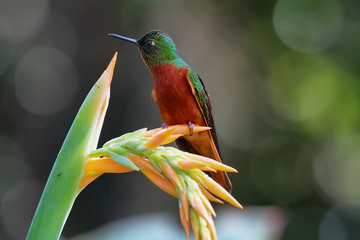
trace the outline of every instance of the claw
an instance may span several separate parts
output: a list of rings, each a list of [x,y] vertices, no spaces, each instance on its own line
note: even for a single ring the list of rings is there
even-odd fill
[[[194,132],[194,130],[195,124],[190,121],[189,120],[188,125],[190,136],[192,136]]]
[[[168,124],[164,123],[160,125],[162,126],[161,127],[165,129],[169,127],[166,125]]]

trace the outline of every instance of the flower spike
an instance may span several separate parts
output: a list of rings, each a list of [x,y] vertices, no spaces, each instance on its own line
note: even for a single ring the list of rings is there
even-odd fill
[[[82,188],[98,177],[103,173],[109,172],[116,173],[134,171],[132,170],[140,171],[151,181],[161,189],[167,193],[179,199],[179,209],[180,219],[185,231],[187,239],[190,239],[190,225],[192,228],[195,239],[217,239],[216,229],[213,218],[217,216],[210,202],[225,203],[216,197],[218,197],[235,206],[242,209],[242,207],[222,186],[217,183],[205,173],[202,171],[213,172],[219,171],[234,172],[238,172],[233,168],[209,158],[190,153],[184,152],[172,147],[164,147],[160,145],[167,144],[182,136],[190,133],[187,125],[176,125],[165,128],[159,128],[147,131],[143,129],[122,136],[106,142],[103,147],[92,152],[85,168],[84,177],[79,187]],[[203,127],[195,126],[193,130],[193,134],[200,132],[209,130],[209,127]]]

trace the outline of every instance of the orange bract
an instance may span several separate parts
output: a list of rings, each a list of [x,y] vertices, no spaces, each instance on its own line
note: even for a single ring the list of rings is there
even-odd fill
[[[142,173],[150,180],[161,189],[170,195],[177,197],[177,193],[175,187],[163,176],[157,173],[147,169],[141,169]]]
[[[217,239],[216,231],[213,218],[217,216],[210,202],[211,201],[222,203],[224,202],[214,196],[216,196],[239,208],[243,208],[225,189],[202,171],[208,171],[215,172],[219,171],[232,172],[237,172],[235,169],[215,160],[202,156],[181,151],[177,149],[169,147],[165,148],[160,146],[169,143],[175,140],[179,137],[190,133],[188,125],[176,125],[165,128],[159,128],[148,131],[143,129],[121,136],[106,143],[103,148],[93,151],[89,160],[85,167],[84,176],[79,187],[83,188],[98,177],[103,173],[122,173],[135,170],[139,170],[151,181],[161,189],[172,196],[179,198],[179,211],[181,222],[184,228],[187,239],[190,239],[190,225],[192,227],[195,239]],[[196,126],[192,129],[194,134],[202,131],[206,131],[210,129],[209,127],[202,127]],[[109,157],[117,157],[117,163]],[[127,167],[122,166],[119,163],[126,165]]]

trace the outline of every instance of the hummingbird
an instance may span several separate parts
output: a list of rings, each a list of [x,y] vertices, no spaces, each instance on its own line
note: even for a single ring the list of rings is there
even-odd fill
[[[215,126],[212,114],[212,107],[211,100],[202,80],[199,76],[178,54],[175,44],[168,34],[158,30],[148,32],[138,40],[115,34],[108,34],[111,36],[134,44],[138,49],[145,64],[152,74],[154,86],[152,93],[154,99],[158,106],[163,122],[163,126],[171,125],[188,124],[190,134],[179,138],[174,142],[177,148],[184,151],[200,155],[222,162],[219,145],[216,133]],[[226,172],[217,171],[208,173],[214,180],[229,192],[231,192],[232,185]],[[202,133],[192,134],[191,129],[195,126],[207,126],[212,128]]]

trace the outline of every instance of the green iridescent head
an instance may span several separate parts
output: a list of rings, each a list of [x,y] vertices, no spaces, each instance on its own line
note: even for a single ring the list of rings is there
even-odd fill
[[[156,30],[155,31],[151,31],[147,33],[142,37],[138,40],[133,39],[114,34],[110,34],[110,35],[123,40],[133,43],[137,46],[139,50],[143,60],[150,70],[151,69],[156,66],[170,62],[178,58],[177,51],[174,43],[170,37],[166,33]]]

